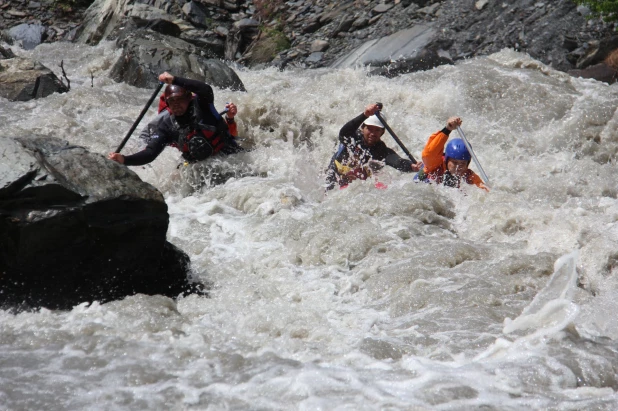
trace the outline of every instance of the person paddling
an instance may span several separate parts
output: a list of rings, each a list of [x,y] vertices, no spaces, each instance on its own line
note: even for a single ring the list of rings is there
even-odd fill
[[[331,161],[327,170],[326,183],[326,190],[334,189],[338,184],[340,188],[346,187],[351,181],[358,179],[364,180],[370,177],[374,171],[381,169],[385,164],[403,172],[417,172],[420,168],[420,163],[415,163],[410,160],[401,157],[384,143],[381,139],[385,131],[385,126],[375,114],[383,108],[378,104],[369,104],[365,109],[363,113],[346,123],[339,132],[339,146]],[[380,112],[381,117],[385,118],[384,114]]]
[[[159,114],[152,125],[147,131],[148,142],[145,149],[132,155],[125,156],[119,153],[109,153],[108,158],[114,161],[130,166],[136,166],[151,163],[168,145],[178,148],[187,162],[194,162],[204,160],[214,155],[235,153],[243,151],[230,133],[228,124],[216,110],[214,106],[214,94],[211,86],[203,82],[174,76],[166,72],[159,75],[159,81],[167,84],[164,94],[166,109]],[[233,119],[235,113],[230,117]]]
[[[168,111],[168,107],[164,99],[164,92],[161,97],[162,104],[159,104],[159,114],[145,126],[140,133],[139,138],[147,144],[154,138],[158,138],[158,126],[160,121],[167,116],[165,111]],[[233,103],[226,103],[225,108],[224,118],[228,126],[228,130],[231,136],[238,139],[238,129],[235,117],[238,111],[237,106]]]
[[[421,181],[442,184],[446,186],[459,188],[462,181],[468,184],[475,185],[487,191],[489,191],[480,177],[469,168],[471,159],[471,155],[462,139],[456,138],[448,141],[450,133],[462,124],[462,119],[459,117],[450,117],[443,129],[432,134],[429,138],[422,153],[423,168],[420,170],[415,179]]]

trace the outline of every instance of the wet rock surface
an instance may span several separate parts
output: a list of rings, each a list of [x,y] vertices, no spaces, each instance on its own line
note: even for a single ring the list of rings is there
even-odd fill
[[[40,0],[36,1],[24,0],[0,0],[0,28],[3,32],[3,38],[8,39],[13,38],[6,32],[21,25],[39,26],[42,27],[41,37],[40,42],[66,41],[70,41],[74,40],[77,30],[81,26],[83,15],[85,8],[63,8],[58,6],[54,0]]]
[[[8,58],[3,58],[3,56],[11,56],[12,53],[0,51],[0,97],[13,101],[27,101],[32,99],[45,97],[56,92],[61,93],[68,91],[68,89],[53,72],[46,67],[34,60],[12,56]]]
[[[234,90],[245,91],[244,85],[236,73],[219,59],[211,58],[216,56],[211,54],[204,56],[199,47],[181,39],[161,34],[148,29],[125,30],[118,39],[118,44],[124,51],[111,70],[110,76],[116,81],[125,83],[144,88],[155,88],[158,83],[157,79],[159,74],[164,71],[168,71],[182,77],[197,79],[221,88],[228,88]]]
[[[57,138],[31,136],[27,138],[0,138],[0,278],[0,307],[42,307],[66,309],[85,301],[108,301],[137,293],[160,294],[175,297],[184,292],[200,289],[187,278],[189,259],[187,255],[165,240],[169,219],[163,196],[152,186],[141,181],[137,175],[125,167]]]

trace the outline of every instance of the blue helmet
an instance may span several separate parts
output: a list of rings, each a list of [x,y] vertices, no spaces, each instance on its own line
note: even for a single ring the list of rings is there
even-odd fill
[[[445,164],[449,159],[460,160],[465,160],[470,162],[471,158],[471,155],[462,139],[456,138],[448,142],[445,148]]]

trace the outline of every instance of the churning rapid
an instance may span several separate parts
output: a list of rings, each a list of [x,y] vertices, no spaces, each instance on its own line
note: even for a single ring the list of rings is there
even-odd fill
[[[252,151],[217,161],[212,169],[237,176],[220,185],[189,188],[199,170],[178,168],[181,153],[169,147],[152,164],[132,170],[165,193],[170,215],[168,239],[191,256],[193,275],[211,286],[210,297],[192,295],[176,301],[159,296],[138,295],[106,304],[88,301],[68,311],[0,312],[0,408],[10,410],[225,410],[463,410],[580,409],[614,410],[618,408],[618,297],[618,166],[618,88],[591,80],[575,79],[507,49],[492,56],[395,78],[367,77],[363,70],[319,71],[238,71],[248,93],[215,89],[215,104],[222,109],[226,101],[238,104],[241,143]],[[118,54],[111,42],[95,48],[57,43],[17,53],[37,59],[57,72],[61,58],[71,82],[71,92],[28,102],[0,101],[0,130],[3,136],[46,135],[60,137],[104,156],[117,147],[153,91],[112,82],[106,74]],[[492,184],[489,194],[471,185],[460,190],[413,182],[412,175],[386,168],[373,178],[324,194],[324,172],[335,149],[339,129],[371,103],[381,101],[389,124],[417,159],[430,133],[443,128],[449,116],[462,116],[464,130]],[[136,132],[122,152],[130,154],[144,147]],[[153,105],[138,130],[156,113]],[[387,133],[384,142],[401,152]],[[375,189],[375,179],[389,188]]]

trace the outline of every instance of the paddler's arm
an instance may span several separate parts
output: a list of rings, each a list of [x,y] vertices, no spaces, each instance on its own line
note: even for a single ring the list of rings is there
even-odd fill
[[[422,158],[424,166],[424,173],[430,173],[436,170],[442,166],[444,162],[443,155],[445,146],[448,140],[451,131],[455,129],[463,123],[460,117],[452,117],[447,120],[446,127],[430,136],[422,153]]]
[[[145,149],[132,155],[125,156],[119,153],[110,153],[108,156],[109,159],[128,166],[137,166],[147,164],[153,161],[163,150],[165,145],[160,137],[155,136],[148,144]]]
[[[422,161],[424,165],[424,169],[425,173],[430,173],[439,168],[443,163],[443,155],[444,147],[449,137],[450,131],[446,127],[441,130],[434,133],[430,136],[422,152]]]
[[[351,136],[352,138],[358,129],[367,118],[364,113],[351,120],[346,123],[341,129],[339,133],[339,141],[345,144]]]
[[[467,179],[467,183],[475,185],[478,187],[488,192],[489,192],[489,189],[485,185],[481,177],[471,170],[469,170],[469,175]]]
[[[227,111],[224,116],[230,133],[233,137],[238,137],[238,131],[236,122],[234,117],[236,116],[237,112],[237,106],[233,103],[226,103],[226,107]]]
[[[391,153],[386,156],[385,161],[386,165],[390,166],[402,172],[418,172],[421,166],[421,162],[413,163],[407,159],[400,157],[397,153],[390,149]]]
[[[211,86],[201,81],[174,76],[167,72],[163,72],[159,77],[159,81],[169,84],[177,85],[184,88],[197,95],[199,99],[208,104],[214,104],[214,93]]]
[[[163,150],[163,148],[157,149],[154,148],[149,144],[145,149],[137,153],[124,157],[124,164],[128,166],[138,166],[147,164],[153,161]]]

